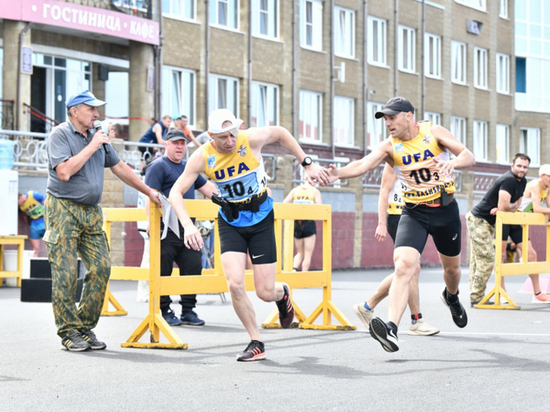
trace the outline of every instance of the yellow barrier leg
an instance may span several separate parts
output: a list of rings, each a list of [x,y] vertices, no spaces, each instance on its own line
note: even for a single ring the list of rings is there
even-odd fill
[[[515,302],[500,285],[499,281],[495,286],[478,304],[474,305],[475,308],[482,309],[504,309],[517,310],[522,308],[515,303]],[[486,303],[495,295],[495,303],[492,305]],[[501,304],[501,297],[504,297],[509,304]]]
[[[358,327],[352,324],[330,299],[330,291],[329,287],[323,287],[323,301],[312,313],[306,320],[299,325],[300,328],[305,329],[328,330],[354,330]],[[331,325],[331,315],[332,313],[341,324],[342,325]],[[314,324],[315,320],[323,313],[323,325]]]
[[[107,287],[101,315],[104,316],[124,316],[128,314],[128,313],[122,306],[110,291],[109,282]],[[109,303],[114,307],[114,311],[109,311]]]
[[[150,315],[142,321],[142,322],[132,334],[127,341],[121,344],[122,347],[127,348],[141,348],[180,349],[187,349],[188,345],[182,342],[160,314],[156,314],[154,315]],[[146,330],[151,330],[151,343],[142,343],[138,342],[141,337],[148,331]],[[159,342],[160,332],[169,340],[169,343],[163,343]],[[150,327],[152,322],[153,328]]]

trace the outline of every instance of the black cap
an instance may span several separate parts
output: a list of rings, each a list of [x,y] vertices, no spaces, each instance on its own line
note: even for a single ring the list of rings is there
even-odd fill
[[[410,112],[414,113],[414,108],[410,102],[406,98],[400,97],[392,97],[386,104],[382,110],[375,113],[375,118],[378,119],[386,115],[395,115],[401,112]]]
[[[183,140],[188,141],[186,137],[182,131],[178,129],[174,128],[170,128],[165,137],[164,140],[168,140],[173,141]]]

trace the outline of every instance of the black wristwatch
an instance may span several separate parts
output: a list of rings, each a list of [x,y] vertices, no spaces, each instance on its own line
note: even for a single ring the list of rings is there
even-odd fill
[[[311,165],[313,162],[311,158],[312,157],[306,156],[301,163],[302,166],[305,167]]]

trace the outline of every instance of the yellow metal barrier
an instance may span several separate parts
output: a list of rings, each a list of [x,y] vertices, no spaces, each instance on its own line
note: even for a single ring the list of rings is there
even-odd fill
[[[548,224],[548,216],[539,213],[505,212],[498,211],[496,217],[496,241],[495,252],[496,256],[495,263],[495,287],[474,307],[486,309],[521,309],[501,286],[501,279],[506,276],[537,274],[550,272],[550,227]],[[497,240],[502,239],[502,224],[510,224],[521,225],[523,228],[522,241],[523,245],[522,252],[522,262],[516,263],[502,263],[502,242]],[[528,252],[529,226],[546,226],[546,261],[534,262],[528,262]],[[486,303],[494,296],[494,305],[490,305]],[[504,305],[502,297],[509,303]]]
[[[277,203],[274,207],[277,250],[277,281],[288,283],[291,289],[323,287],[321,302],[308,317],[293,300],[299,327],[305,329],[342,330],[357,329],[331,301],[331,259],[332,232],[331,223],[331,209],[329,205],[316,205],[282,204]],[[202,275],[160,277],[160,209],[153,204],[150,211],[150,267],[146,269],[121,267],[112,267],[111,279],[126,280],[150,280],[149,314],[121,347],[156,348],[170,348],[187,349],[187,344],[183,343],[161,316],[160,309],[160,295],[216,293],[228,292],[227,282],[222,270],[217,221],[218,207],[209,201],[199,200],[185,200],[188,214],[198,220],[215,220],[214,263],[213,269],[203,269]],[[283,221],[296,219],[322,220],[323,224],[323,267],[321,271],[292,272],[293,242],[293,225],[286,224],[283,231]],[[110,223],[114,221],[138,221],[145,220],[144,209],[104,209],[105,230],[110,239]],[[126,314],[109,290],[104,303],[104,313],[108,308],[109,302],[117,309],[110,314]],[[261,326],[265,328],[280,327],[276,309]],[[245,286],[247,291],[253,291],[254,287],[252,271],[245,271]],[[139,343],[140,339],[148,330],[151,334],[149,343]],[[339,325],[331,325],[331,314],[339,321]],[[159,342],[161,332],[168,339],[168,343]],[[322,324],[313,324],[321,314]]]

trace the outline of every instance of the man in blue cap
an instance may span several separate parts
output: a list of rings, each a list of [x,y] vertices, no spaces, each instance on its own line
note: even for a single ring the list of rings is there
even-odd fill
[[[109,248],[103,226],[102,210],[98,205],[102,195],[105,168],[110,168],[112,172],[124,182],[145,194],[153,201],[159,204],[158,193],[143,183],[129,166],[121,161],[115,150],[105,150],[110,140],[103,130],[94,128],[94,122],[99,117],[98,108],[107,103],[97,99],[90,91],[86,90],[67,99],[67,120],[54,128],[47,141],[48,169],[47,194],[45,205],[46,231],[44,235],[52,274],[52,303],[58,335],[62,338],[62,345],[69,351],[101,350],[106,348],[106,344],[98,340],[92,330],[97,324],[102,308],[111,267]],[[87,270],[80,302],[78,309],[75,303],[78,272],[76,256],[80,256]]]

